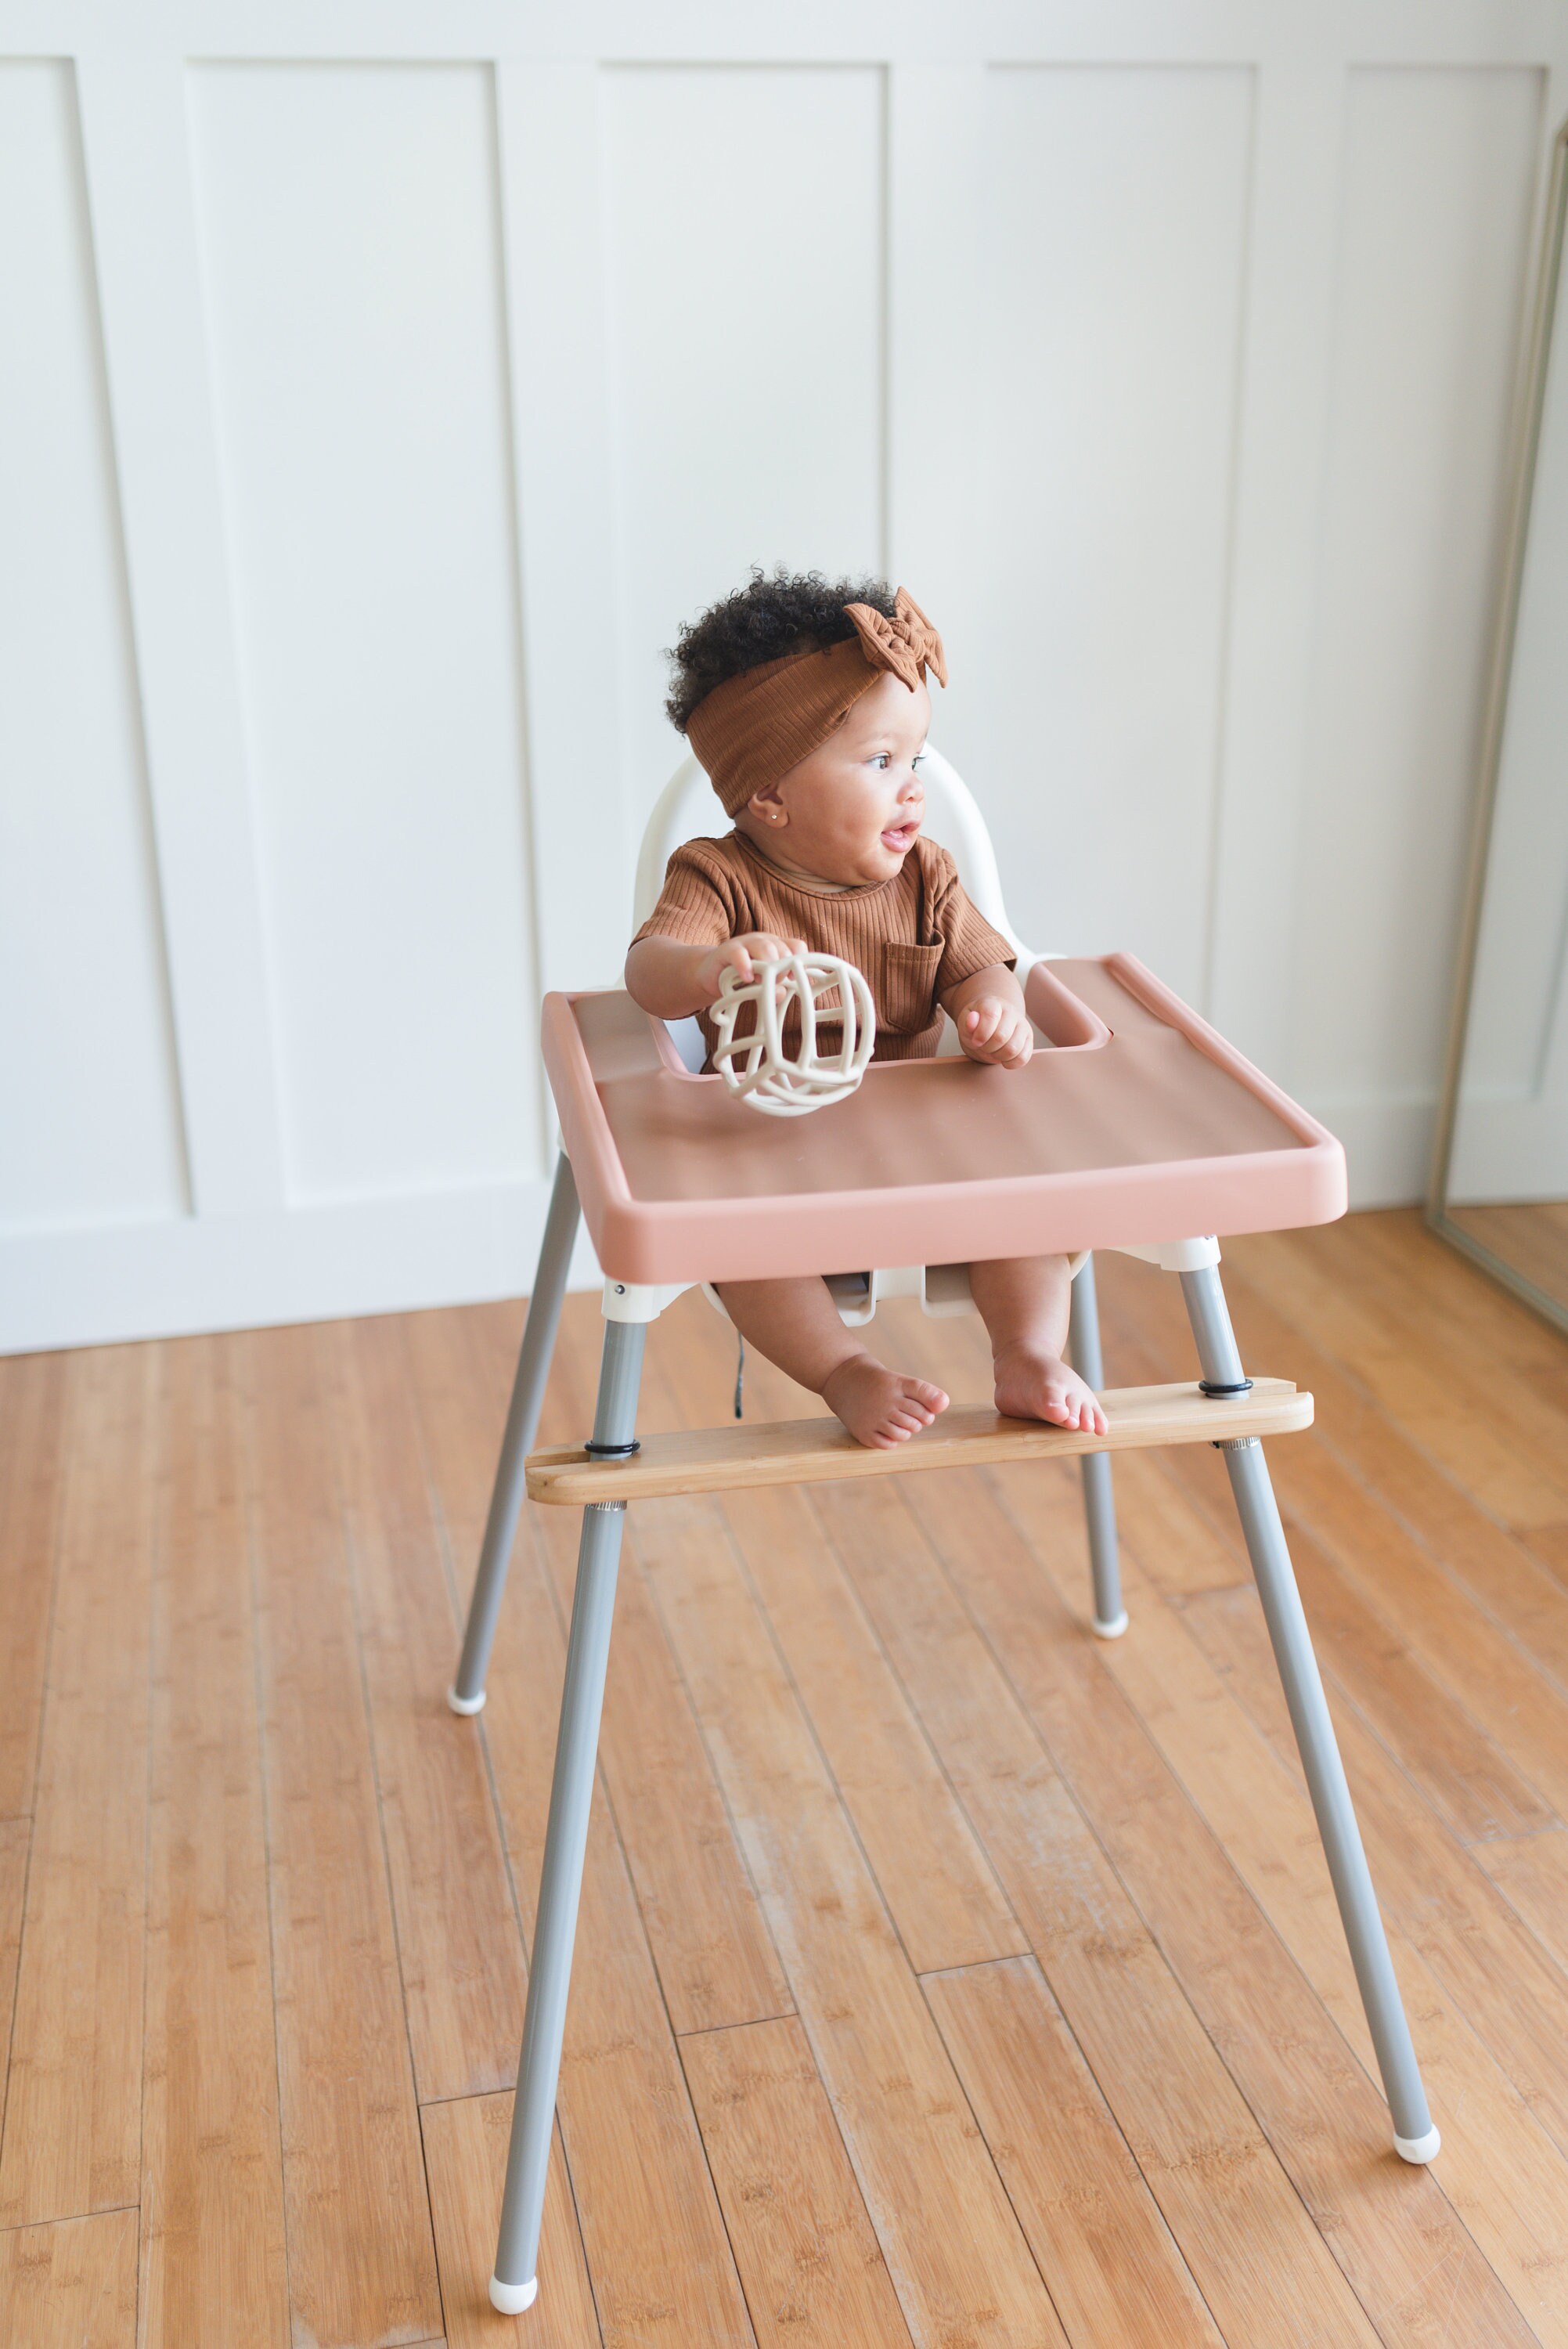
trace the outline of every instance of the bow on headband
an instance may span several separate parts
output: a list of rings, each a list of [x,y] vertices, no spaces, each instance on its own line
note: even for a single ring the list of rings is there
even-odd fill
[[[944,688],[948,683],[942,637],[902,585],[896,592],[894,615],[891,620],[871,606],[858,603],[845,605],[845,614],[854,626],[866,661],[874,668],[890,670],[913,692],[929,665]]]

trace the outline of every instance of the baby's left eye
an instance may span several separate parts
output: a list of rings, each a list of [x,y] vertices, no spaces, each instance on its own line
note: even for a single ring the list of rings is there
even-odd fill
[[[889,764],[889,753],[874,754],[872,763],[879,769],[886,769]]]

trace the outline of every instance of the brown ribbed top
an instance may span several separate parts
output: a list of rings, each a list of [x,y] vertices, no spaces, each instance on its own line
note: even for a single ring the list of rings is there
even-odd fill
[[[1012,968],[1016,958],[1006,940],[981,916],[965,893],[950,854],[923,835],[917,836],[896,875],[885,882],[841,890],[793,879],[774,868],[743,835],[734,831],[720,839],[693,839],[672,854],[658,904],[636,936],[662,935],[686,944],[707,946],[756,930],[804,938],[810,951],[841,957],[863,972],[878,1015],[874,1060],[902,1061],[934,1055],[942,1029],[940,997],[978,970],[998,963]],[[707,1010],[697,1015],[710,1056],[716,1038]]]

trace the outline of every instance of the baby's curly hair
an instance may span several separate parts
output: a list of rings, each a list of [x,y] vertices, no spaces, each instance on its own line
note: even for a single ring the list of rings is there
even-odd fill
[[[684,733],[693,711],[711,691],[732,678],[779,658],[824,648],[855,633],[844,609],[850,603],[865,603],[888,618],[894,616],[894,596],[884,581],[872,577],[828,581],[820,573],[791,574],[780,566],[769,577],[754,566],[748,585],[714,605],[681,631],[676,646],[668,651],[674,675],[665,708],[672,723]]]

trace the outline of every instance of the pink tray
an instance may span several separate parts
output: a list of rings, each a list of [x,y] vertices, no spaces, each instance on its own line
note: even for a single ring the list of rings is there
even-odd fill
[[[1035,965],[1026,988],[1030,1014],[1051,1047],[1012,1073],[954,1059],[874,1064],[851,1098],[794,1120],[767,1118],[729,1095],[718,1076],[693,1076],[681,1067],[666,1031],[620,991],[546,996],[542,1016],[545,1061],[589,1231],[607,1277],[645,1285],[951,1262],[1300,1226],[1336,1219],[1347,1204],[1342,1146],[1130,955]]]

